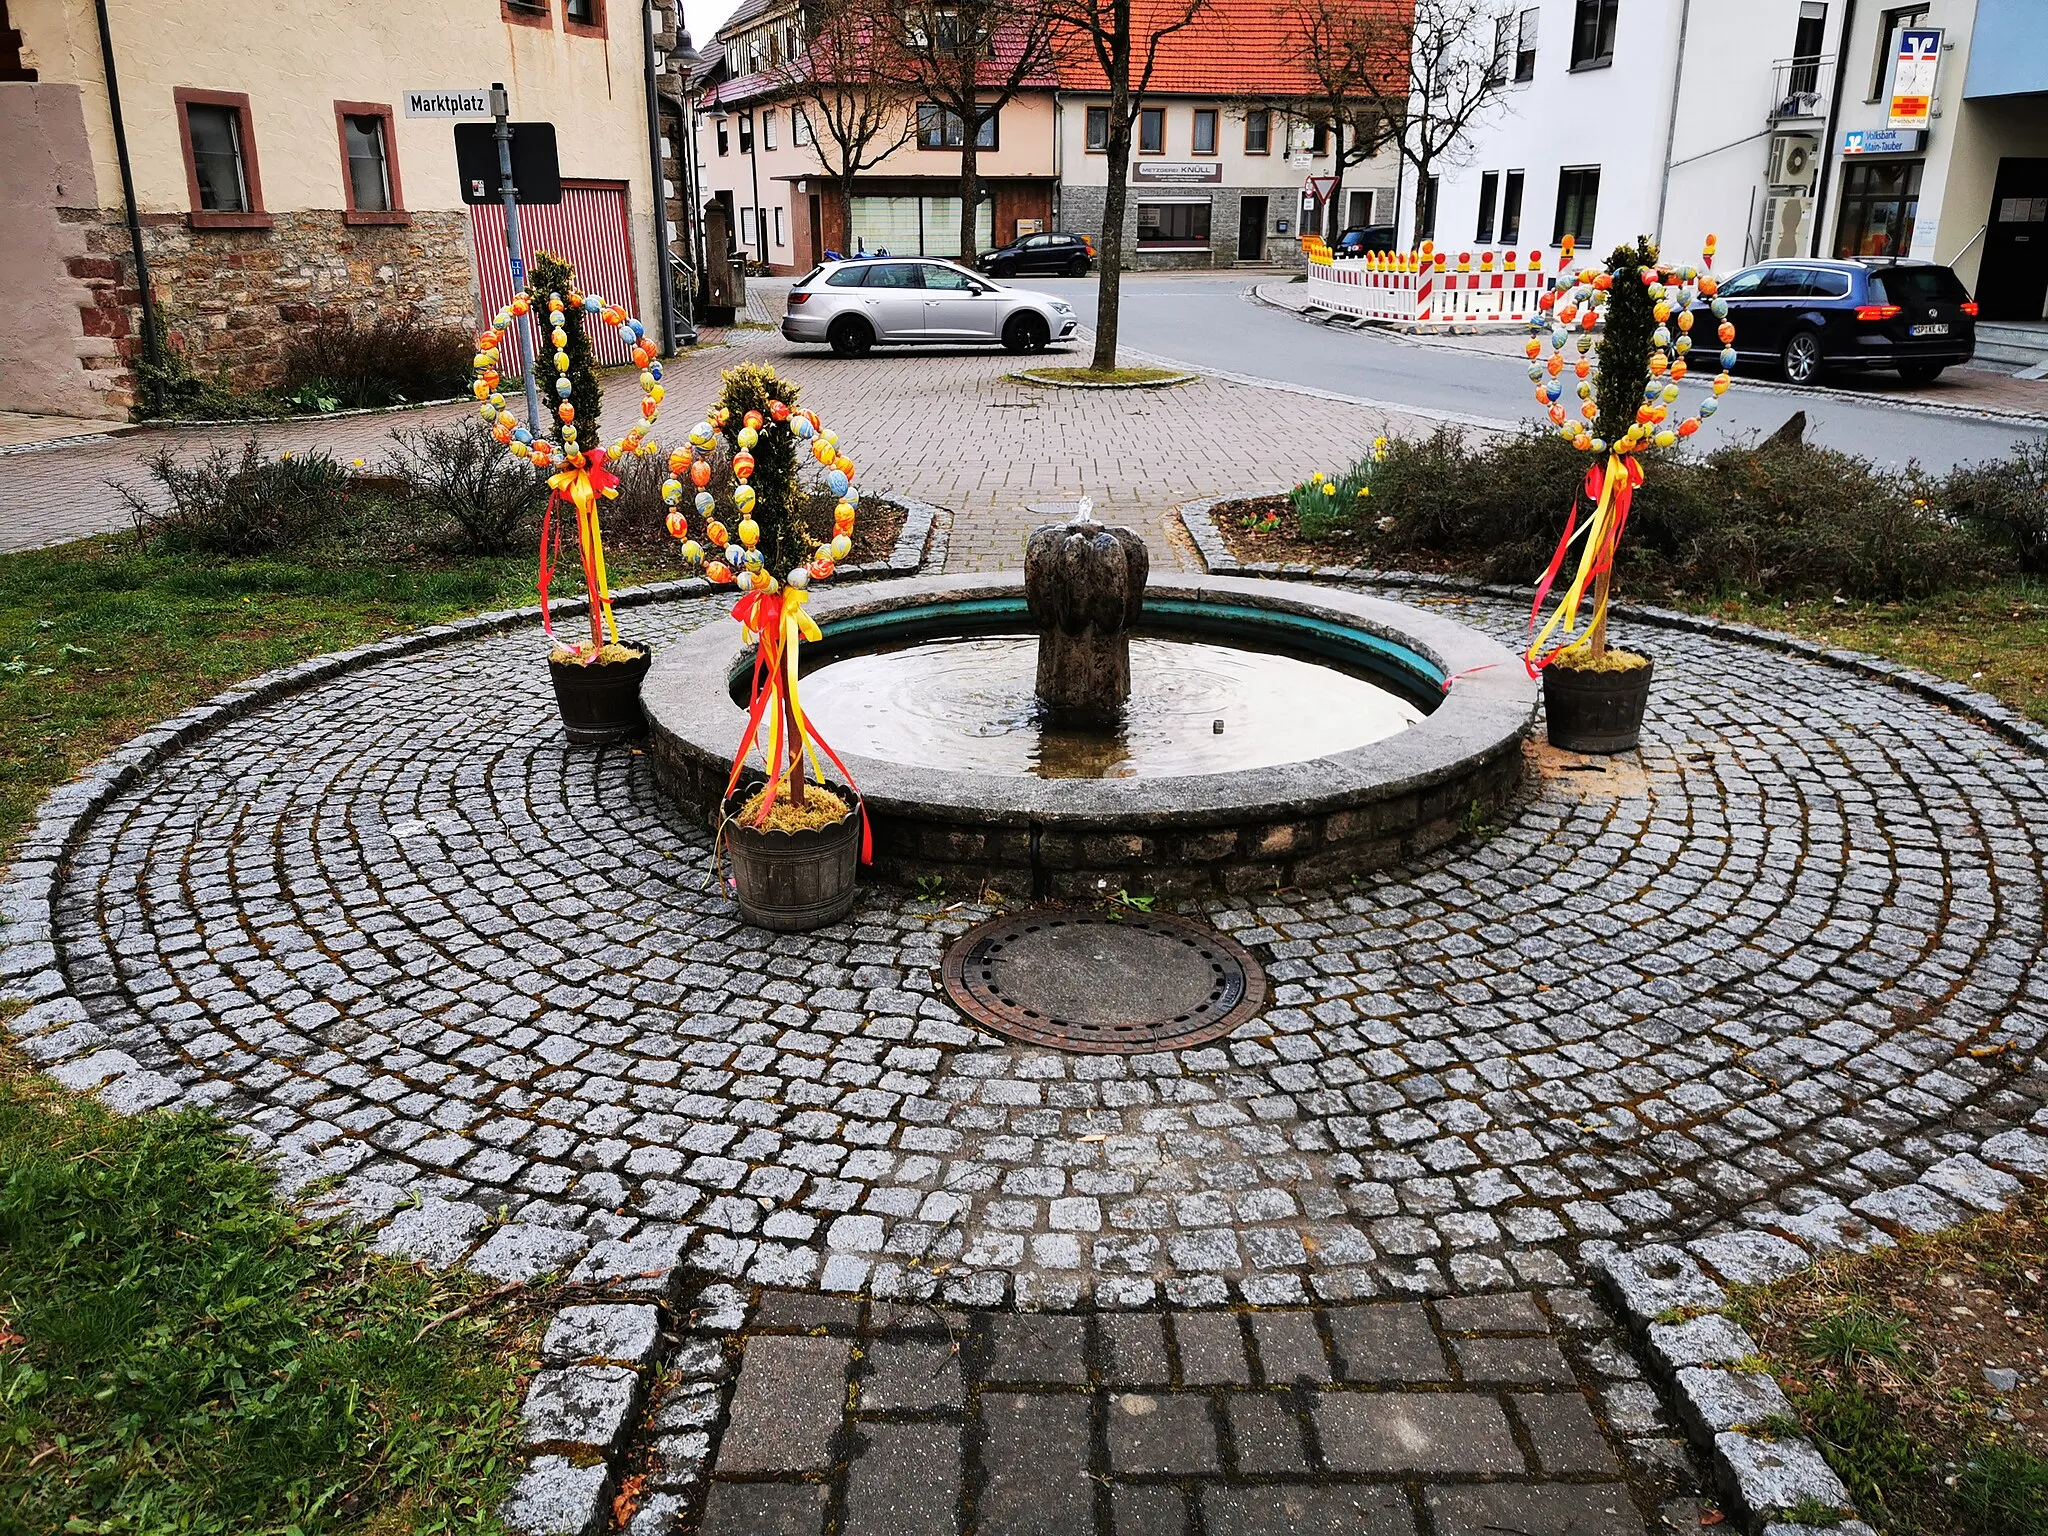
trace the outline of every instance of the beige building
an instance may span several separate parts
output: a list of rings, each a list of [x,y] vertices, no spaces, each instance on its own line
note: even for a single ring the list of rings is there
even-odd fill
[[[526,248],[553,247],[655,326],[659,303],[646,51],[641,11],[618,0],[436,0],[423,6],[367,7],[344,0],[98,0],[0,0],[0,109],[0,215],[9,230],[10,260],[0,264],[0,303],[13,318],[0,345],[0,408],[117,417],[132,408],[145,325],[133,247],[142,246],[160,338],[201,373],[223,371],[241,388],[274,382],[289,331],[339,309],[366,318],[396,312],[469,328],[510,289],[500,210],[463,205],[449,119],[407,116],[407,92],[508,86],[513,119],[556,123],[565,203],[531,210]]]

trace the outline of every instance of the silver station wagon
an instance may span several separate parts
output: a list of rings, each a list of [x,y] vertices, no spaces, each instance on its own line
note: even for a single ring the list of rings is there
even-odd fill
[[[858,356],[878,345],[929,344],[1000,344],[1012,352],[1034,352],[1073,335],[1077,323],[1071,306],[1057,297],[997,282],[951,262],[927,258],[867,258],[825,263],[794,284],[780,333],[791,342],[829,344],[841,356]]]

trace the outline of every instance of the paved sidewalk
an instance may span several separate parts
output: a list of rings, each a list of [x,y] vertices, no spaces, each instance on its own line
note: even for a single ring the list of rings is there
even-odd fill
[[[79,418],[0,411],[0,455],[11,456],[20,452],[41,450],[53,445],[127,434],[135,429],[123,421],[93,418]]]
[[[1736,375],[1736,388],[1768,390],[1794,397],[1835,394],[1859,400],[2048,419],[2048,380],[2018,378],[2011,367],[1990,362],[1949,369],[1933,384],[1912,387],[1891,372],[1833,373],[1823,386],[1794,387],[1754,372]],[[1528,330],[1519,325],[1447,331],[1412,332],[1368,324],[1360,334],[1377,343],[1466,351],[1522,359]],[[1253,284],[1256,301],[1300,315],[1307,305],[1307,285],[1282,282]]]
[[[1065,1316],[905,1306],[768,1290],[715,1356],[693,1339],[676,1351],[637,1458],[664,1516],[670,1499],[703,1536],[1082,1536],[1417,1536],[1638,1536],[1670,1515],[1695,1530],[1700,1509],[1691,1459],[1599,1302],[1583,1290],[1564,1290],[1350,1306]]]
[[[1002,569],[1021,565],[1023,539],[1045,516],[1028,508],[1093,497],[1100,517],[1130,522],[1144,531],[1162,565],[1186,547],[1172,509],[1187,499],[1284,487],[1312,468],[1338,468],[1382,432],[1428,429],[1429,423],[1385,411],[1209,378],[1166,390],[1121,392],[1059,390],[1013,381],[1018,360],[1000,351],[932,349],[841,359],[820,348],[795,348],[773,331],[733,330],[727,343],[683,355],[667,365],[668,398],[657,438],[680,437],[713,401],[720,372],[743,360],[768,361],[804,386],[803,399],[841,432],[868,489],[906,495],[954,510],[948,569]],[[461,420],[473,408],[457,405],[396,414],[242,427],[146,431],[127,438],[0,459],[0,553],[129,526],[108,479],[140,483],[139,457],[167,443],[185,457],[241,442],[253,430],[274,450],[323,450],[344,461],[382,455],[391,430]],[[637,408],[638,384],[621,374],[606,385],[607,420],[614,429]],[[779,310],[775,286],[750,283],[750,312]]]

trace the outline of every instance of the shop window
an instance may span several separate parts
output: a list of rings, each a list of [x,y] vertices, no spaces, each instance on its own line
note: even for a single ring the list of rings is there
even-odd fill
[[[270,228],[273,221],[264,211],[248,95],[181,89],[174,91],[188,180],[191,225],[201,228]]]
[[[375,103],[336,102],[345,195],[345,224],[406,224],[411,218],[403,209],[402,191],[394,152],[395,134],[391,107]]]
[[[1178,246],[1208,246],[1211,225],[1211,205],[1206,201],[1140,203],[1137,208],[1137,242],[1139,247]]]
[[[1553,233],[1551,244],[1559,245],[1567,234],[1571,234],[1580,247],[1588,246],[1593,240],[1601,171],[1598,167],[1565,169],[1560,172]]]
[[[1924,161],[1916,160],[1861,160],[1844,165],[1835,258],[1904,256],[1911,250]]]

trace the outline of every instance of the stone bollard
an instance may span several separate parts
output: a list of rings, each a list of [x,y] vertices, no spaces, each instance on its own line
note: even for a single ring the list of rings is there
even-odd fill
[[[1130,693],[1129,633],[1140,617],[1150,558],[1142,538],[1131,529],[1097,524],[1085,499],[1073,520],[1035,529],[1026,546],[1025,585],[1029,611],[1040,632],[1036,682],[1038,700],[1060,721],[1075,724],[1115,727]]]

